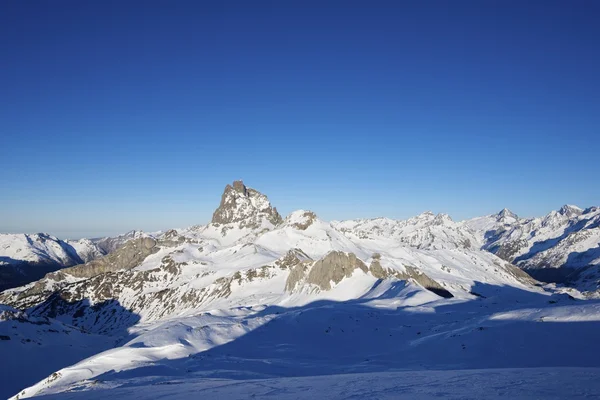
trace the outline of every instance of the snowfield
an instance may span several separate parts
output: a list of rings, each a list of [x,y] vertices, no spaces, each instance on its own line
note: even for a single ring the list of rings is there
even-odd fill
[[[146,399],[167,398],[177,400],[197,398],[226,399],[230,400],[255,399],[403,399],[409,400],[432,399],[541,399],[584,399],[597,398],[600,392],[600,368],[529,368],[525,369],[500,369],[445,371],[409,371],[264,379],[245,380],[223,379],[177,379],[161,382],[144,382],[110,390],[78,391],[41,397],[45,399],[86,400],[103,399],[109,397],[119,399]]]
[[[105,247],[120,245],[106,256],[46,275],[39,281],[0,293],[0,334],[0,349],[7,372],[0,375],[0,397],[19,399],[40,396],[51,398],[186,398],[201,395],[211,398],[542,398],[600,397],[600,301],[576,288],[538,282],[511,263],[486,250],[486,232],[493,230],[502,239],[506,227],[525,224],[508,211],[469,222],[453,222],[448,215],[425,213],[405,221],[385,219],[325,222],[312,212],[300,209],[283,219],[262,194],[237,182],[228,186],[210,224],[149,235],[138,232],[102,242]],[[570,208],[558,212],[553,230],[570,225],[569,218],[583,221],[577,226],[593,230],[596,212]]]

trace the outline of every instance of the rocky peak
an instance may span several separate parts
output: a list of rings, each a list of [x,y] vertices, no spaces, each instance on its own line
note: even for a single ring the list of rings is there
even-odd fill
[[[593,206],[586,208],[583,212],[583,214],[588,214],[597,212],[600,208],[595,206]]]
[[[234,181],[232,186],[235,191],[244,195],[245,197],[247,194],[247,188],[241,180],[237,180],[239,181]]]
[[[297,210],[292,213],[286,217],[285,222],[290,226],[296,229],[301,230],[305,230],[312,225],[317,218],[316,214],[311,211],[301,210]]]
[[[212,221],[213,224],[224,224],[237,223],[240,228],[259,228],[265,220],[273,225],[277,225],[283,221],[276,208],[272,207],[267,197],[263,194],[254,189],[248,187],[241,181],[234,181],[232,185],[227,185],[223,193],[220,204],[213,214]]]
[[[434,225],[444,225],[444,224],[453,222],[451,218],[448,214],[442,213],[438,214],[437,214],[434,219],[433,222]]]
[[[564,205],[559,209],[558,213],[569,218],[575,216],[580,215],[584,212],[583,211],[582,209],[576,206],[572,205]]]
[[[518,219],[518,216],[510,210],[506,208],[504,208],[504,209],[497,213],[496,215],[498,219],[504,219],[509,218]]]

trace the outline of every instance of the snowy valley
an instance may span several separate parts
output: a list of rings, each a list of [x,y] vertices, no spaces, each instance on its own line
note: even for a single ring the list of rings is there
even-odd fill
[[[237,180],[226,188],[210,224],[150,234],[134,231],[116,238],[64,241],[48,235],[0,235],[0,294],[0,351],[3,367],[0,397],[24,398],[47,395],[51,398],[153,398],[158,395],[184,399],[200,393],[213,398],[283,398],[318,397],[429,398],[433,397],[484,398],[571,398],[600,395],[600,300],[600,209],[565,206],[543,218],[521,219],[509,211],[455,223],[448,215],[427,212],[403,221],[384,218],[325,222],[312,211],[298,210],[283,218],[265,195]]]

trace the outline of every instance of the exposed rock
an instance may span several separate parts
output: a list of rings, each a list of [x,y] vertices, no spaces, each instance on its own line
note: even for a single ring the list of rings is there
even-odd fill
[[[290,225],[291,226],[299,230],[305,230],[312,225],[317,218],[316,213],[309,211],[298,211],[289,216],[286,220],[288,220]]]
[[[564,205],[559,209],[558,213],[567,217],[572,218],[581,215],[584,211],[584,210],[576,206],[572,205]]]
[[[372,263],[371,264],[369,268],[370,271],[373,276],[379,279],[384,279],[390,276],[388,272],[384,270],[380,263],[379,258],[378,256],[376,259],[374,254]]]
[[[422,272],[415,268],[410,266],[404,266],[406,272],[402,272],[388,268],[384,269],[380,263],[380,257],[377,253],[373,255],[373,260],[370,265],[369,270],[373,276],[379,279],[394,278],[401,280],[410,280],[416,283],[442,297],[449,298],[453,298],[452,294],[437,282]]]
[[[409,266],[405,266],[406,270],[406,276],[414,281],[423,287],[440,296],[446,298],[450,298],[454,297],[448,290],[443,287],[437,282],[425,274],[415,268]]]
[[[351,277],[353,273],[356,269],[360,269],[367,274],[368,270],[366,265],[352,253],[346,253],[339,251],[332,251],[323,258],[317,261],[311,269],[307,278],[307,283],[316,285],[322,290],[331,290],[331,282],[338,283],[343,279]]]
[[[275,207],[272,207],[267,197],[254,189],[246,187],[242,181],[236,181],[231,185],[227,185],[222,196],[220,205],[214,212],[212,219],[212,224],[226,224],[237,223],[240,228],[259,228],[264,219],[274,225],[280,224],[283,220]]]
[[[142,231],[138,230],[133,230],[124,234],[113,237],[108,237],[93,239],[92,240],[97,247],[101,250],[103,254],[109,254],[113,252],[122,246],[129,241],[142,238],[151,237],[150,235]]]
[[[513,220],[518,220],[519,218],[517,215],[510,210],[506,208],[504,208],[504,209],[497,213],[496,216],[499,221],[502,220],[509,218]]]
[[[527,248],[529,245],[526,239],[519,239],[521,240],[508,241],[497,247],[493,247],[488,250],[504,260],[508,261],[512,261],[515,255],[519,253],[523,249]]]
[[[297,285],[305,280],[307,269],[308,271],[308,265],[305,263],[299,263],[292,268],[288,277],[286,281],[285,288],[286,292],[291,292],[295,289]]]
[[[104,273],[130,269],[137,266],[148,256],[158,251],[157,242],[151,238],[142,238],[134,240],[128,242],[116,251],[104,257],[85,264],[79,265],[61,270],[47,275],[46,278],[58,281],[62,280],[68,275],[78,278],[90,278]]]
[[[181,236],[176,230],[172,229],[164,233],[159,239],[159,245],[166,247],[175,247],[187,241],[186,240],[185,236]]]
[[[275,265],[282,269],[291,269],[298,264],[302,262],[309,261],[313,261],[310,257],[300,249],[296,248],[290,250],[281,258],[275,261]]]

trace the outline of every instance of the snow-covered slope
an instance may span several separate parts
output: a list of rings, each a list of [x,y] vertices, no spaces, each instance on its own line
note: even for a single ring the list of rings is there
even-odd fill
[[[36,234],[0,234],[0,247],[4,261],[9,262],[13,260],[17,262],[26,262],[44,264],[48,264],[52,263],[65,265],[79,263],[81,261],[73,247],[60,240],[55,237],[41,233]]]
[[[508,262],[481,248],[485,230],[499,221],[481,220],[472,224],[453,222],[447,215],[426,213],[404,221],[384,219],[326,222],[310,211],[299,210],[282,219],[265,195],[238,182],[227,186],[210,224],[131,238],[107,256],[50,274],[36,282],[0,293],[0,302],[26,311],[30,318],[46,318],[94,334],[109,336],[120,345],[57,372],[18,394],[20,398],[76,390],[110,389],[114,387],[168,383],[175,377],[190,379],[211,377],[241,379],[377,372],[398,368],[424,369],[505,368],[555,366],[587,367],[600,365],[593,353],[600,349],[592,338],[600,316],[597,302],[575,300],[581,293],[545,287]],[[519,220],[505,212],[506,225]],[[547,354],[547,348],[561,348],[557,354]]]
[[[275,397],[282,400],[317,399],[340,400],[370,398],[395,400],[434,399],[446,398],[457,399],[516,399],[520,400],[539,399],[553,400],[598,398],[600,394],[600,368],[579,368],[555,367],[551,368],[526,368],[459,370],[430,370],[381,372],[257,379],[212,378],[171,376],[151,381],[141,378],[130,378],[131,386],[123,385],[117,388],[66,392],[48,396],[43,399],[78,400],[92,400],[110,397],[122,400],[168,398],[174,400],[187,400],[195,397],[233,400],[254,399],[271,399]]]
[[[46,273],[66,266],[70,266],[84,262],[73,245],[47,234],[39,233],[37,234],[0,234],[0,290],[24,284],[43,277]]]
[[[308,376],[336,380],[339,375],[358,374],[356,378],[398,370],[420,371],[424,374],[431,370],[450,370],[485,369],[489,378],[503,368],[524,368],[523,377],[543,366],[551,375],[559,372],[561,368],[595,368],[588,371],[596,380],[599,376],[597,355],[600,349],[596,336],[600,322],[600,308],[597,302],[571,300],[566,296],[549,296],[497,286],[494,296],[471,300],[441,299],[431,292],[410,283],[384,281],[357,299],[344,301],[316,300],[300,306],[258,304],[227,308],[197,310],[195,315],[175,317],[153,323],[139,324],[130,329],[132,338],[122,345],[60,370],[19,394],[19,399],[42,394],[83,392],[90,396],[131,396],[125,388],[136,387],[137,398],[151,398],[150,388],[196,382],[216,382],[244,387],[249,379],[284,379]],[[529,393],[536,385],[521,378],[521,393]],[[377,389],[367,384],[361,391],[363,397],[373,397]],[[590,395],[598,394],[598,387],[587,384],[581,390]],[[577,394],[564,392],[558,398]],[[462,391],[459,398],[471,393]],[[308,391],[313,387],[307,379]],[[443,379],[438,385],[446,386]]]
[[[107,237],[96,239],[62,240],[44,233],[32,234],[0,234],[0,291],[9,288],[25,284],[42,278],[46,273],[51,272],[67,267],[92,261],[111,253],[131,240],[143,238],[150,238],[155,235],[139,231],[132,231],[115,237]]]
[[[352,238],[377,242],[381,241],[428,250],[466,248],[472,248],[476,241],[472,232],[464,228],[462,224],[456,223],[446,214],[440,214],[436,215],[430,212],[426,212],[415,217],[401,221],[384,218],[365,220],[352,220],[332,223],[332,225]]]
[[[20,308],[36,307],[31,311],[36,315],[47,309],[62,309],[68,324],[83,324],[73,316],[78,307],[60,303],[67,299],[71,303],[87,300],[93,304],[113,299],[145,321],[151,321],[204,308],[279,302],[299,304],[319,298],[348,299],[361,297],[380,279],[409,280],[446,297],[473,298],[472,292],[477,285],[508,285],[528,291],[539,291],[530,277],[508,263],[485,251],[468,246],[465,240],[473,240],[469,231],[444,218],[428,217],[425,223],[421,218],[398,223],[409,232],[410,240],[405,243],[399,240],[363,236],[338,229],[332,224],[322,221],[312,212],[296,211],[277,226],[267,230],[264,225],[232,227],[217,240],[203,227],[179,231],[169,231],[156,239],[135,239],[106,257],[83,266],[61,270],[32,285],[8,291],[0,295],[0,300]]]
[[[596,273],[600,264],[600,207],[591,207],[584,210],[576,206],[566,205],[541,218],[523,219],[506,210],[496,214],[465,221],[464,225],[473,230],[483,248],[496,254],[500,257],[517,265],[540,279],[561,282],[576,281],[581,273]]]
[[[24,387],[30,385],[33,380],[40,380],[57,370],[68,366],[90,356],[114,346],[114,338],[104,335],[96,335],[84,332],[77,328],[46,317],[33,317],[24,312],[0,304],[0,364],[2,373],[0,375],[0,398],[5,399]]]
[[[89,239],[84,238],[77,240],[65,240],[65,242],[73,248],[80,259],[84,262],[88,262],[101,257],[107,254],[103,249],[96,245],[93,241]]]

